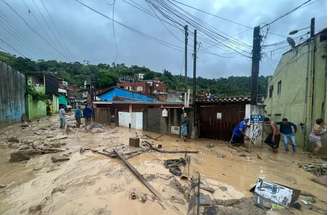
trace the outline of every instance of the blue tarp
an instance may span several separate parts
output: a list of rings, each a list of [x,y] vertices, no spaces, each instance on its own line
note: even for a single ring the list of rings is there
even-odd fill
[[[147,96],[137,93],[133,92],[120,88],[115,87],[104,93],[97,96],[102,100],[100,101],[115,101],[115,97],[126,100],[127,101],[141,102],[152,103],[157,101],[157,100],[151,97]]]

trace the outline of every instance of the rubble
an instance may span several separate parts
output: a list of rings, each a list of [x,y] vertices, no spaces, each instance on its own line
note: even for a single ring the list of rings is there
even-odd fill
[[[57,162],[61,162],[70,160],[70,158],[66,156],[60,155],[53,155],[51,158],[52,162],[56,163]]]
[[[318,176],[327,175],[327,163],[308,163],[304,164],[299,164],[299,167],[304,169],[305,171],[310,172],[315,175]]]
[[[186,164],[186,160],[183,158],[179,158],[181,159],[172,159],[166,160],[164,161],[164,165],[173,175],[180,176],[182,175],[182,170],[181,172],[180,166],[185,166]]]
[[[7,139],[7,142],[12,143],[19,143],[20,142],[18,138],[16,137],[11,137]]]

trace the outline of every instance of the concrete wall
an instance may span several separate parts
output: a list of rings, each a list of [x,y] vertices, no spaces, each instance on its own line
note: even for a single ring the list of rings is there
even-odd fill
[[[295,123],[298,127],[298,131],[296,135],[296,140],[298,145],[306,148],[307,138],[313,124],[316,118],[326,118],[326,63],[326,40],[320,41],[320,35],[318,34],[313,41],[302,44],[297,47],[293,50],[283,54],[279,63],[272,77],[269,81],[268,88],[268,94],[265,102],[267,115],[275,121],[280,121],[283,117],[287,117],[291,121]],[[314,40],[316,44],[315,59],[314,63],[311,58],[314,50]],[[278,93],[278,87],[280,81],[281,87],[280,93]],[[315,65],[315,72],[312,71],[312,65]],[[273,86],[272,95],[270,98],[270,90]],[[300,125],[301,124],[306,125],[304,130]],[[312,86],[314,90],[313,92],[314,96],[312,98]]]
[[[15,71],[8,65],[0,61],[0,127],[10,123],[16,122],[20,121],[23,114],[25,114],[25,76],[19,72]]]
[[[30,95],[28,95],[27,98],[27,107],[28,117],[30,120],[33,119],[42,118],[40,117],[46,116],[46,101],[36,100]],[[42,94],[45,94],[45,86],[42,84],[37,84],[34,82],[32,77],[29,77],[28,80],[28,84],[33,86],[36,91]]]

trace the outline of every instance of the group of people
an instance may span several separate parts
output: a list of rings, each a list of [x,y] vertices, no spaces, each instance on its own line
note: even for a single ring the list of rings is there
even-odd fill
[[[93,111],[90,105],[86,105],[82,112],[80,106],[77,106],[77,107],[74,113],[75,118],[76,122],[76,127],[79,128],[81,124],[81,118],[85,118],[85,124],[86,126],[90,124],[92,119]],[[66,123],[66,119],[65,115],[67,114],[63,105],[60,106],[59,114],[60,124],[60,128],[65,128]]]
[[[281,122],[276,123],[268,118],[265,118],[263,124],[263,132],[265,136],[264,142],[270,146],[274,152],[278,152],[281,137],[282,135],[285,151],[288,152],[289,150],[289,143],[291,143],[292,151],[296,153],[296,142],[295,135],[297,131],[297,127],[293,122],[289,122],[287,118],[283,118]],[[312,147],[314,153],[317,153],[322,147],[322,135],[326,133],[326,127],[323,119],[320,118],[316,120],[308,139]],[[232,133],[231,144],[235,146],[239,146],[244,143],[244,138],[246,130],[248,126],[249,119],[244,119],[237,124],[234,128]]]

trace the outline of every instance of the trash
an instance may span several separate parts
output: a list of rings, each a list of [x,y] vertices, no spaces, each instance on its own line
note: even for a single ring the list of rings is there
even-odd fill
[[[281,206],[288,207],[295,202],[298,198],[300,194],[300,191],[286,186],[263,180],[265,179],[258,178],[255,187],[253,187],[250,191],[255,193],[256,204],[261,207],[272,208],[273,203],[277,204]]]
[[[138,138],[129,138],[129,146],[134,147],[140,147],[140,139]]]
[[[179,158],[181,159],[172,159],[166,160],[164,161],[164,165],[173,175],[180,176],[182,175],[182,172],[180,168],[181,165],[184,166],[186,165],[186,160],[183,158]]]
[[[307,164],[299,164],[299,167],[303,168],[305,171],[310,172],[315,175],[318,176],[327,175],[327,164],[325,163],[309,163]]]
[[[132,192],[131,192],[129,197],[131,197],[129,198],[133,200],[137,199],[137,195],[134,191]]]

